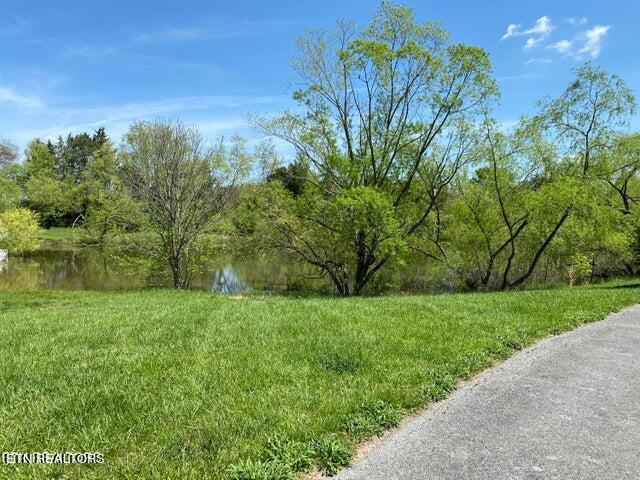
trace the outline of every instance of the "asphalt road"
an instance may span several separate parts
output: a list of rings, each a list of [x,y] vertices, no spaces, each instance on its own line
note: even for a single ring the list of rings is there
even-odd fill
[[[347,480],[510,479],[640,479],[640,305],[615,314],[602,321],[587,325],[568,333],[550,338],[520,353],[464,385],[446,400],[434,405],[387,436],[364,457],[334,478]]]

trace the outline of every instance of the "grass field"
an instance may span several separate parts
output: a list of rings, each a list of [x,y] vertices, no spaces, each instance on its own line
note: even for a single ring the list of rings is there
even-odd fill
[[[193,291],[145,290],[112,292],[0,292],[0,451],[95,451],[104,453],[105,464],[89,466],[0,465],[0,478],[109,478],[178,479],[235,478],[290,479],[295,471],[318,467],[330,471],[347,462],[357,443],[397,423],[401,415],[446,395],[460,381],[544,336],[567,330],[639,301],[640,287],[633,279],[587,287],[500,293],[341,299],[329,297],[249,296],[241,299]]]
[[[38,237],[43,243],[44,248],[50,248],[54,249],[59,248],[69,248],[78,245],[78,243],[86,237],[86,231],[81,228],[52,227],[48,229],[41,228]]]

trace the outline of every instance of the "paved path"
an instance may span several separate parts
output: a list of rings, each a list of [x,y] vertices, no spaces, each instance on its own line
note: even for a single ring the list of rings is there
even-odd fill
[[[517,479],[640,479],[640,306],[636,306],[568,333],[548,339],[518,354],[466,384],[448,399],[433,406],[388,436],[364,458],[337,476],[340,480]]]

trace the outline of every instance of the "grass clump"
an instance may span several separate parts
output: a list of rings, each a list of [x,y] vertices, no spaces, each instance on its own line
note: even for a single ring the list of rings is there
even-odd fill
[[[359,439],[365,439],[372,436],[381,434],[385,430],[397,426],[402,418],[403,410],[392,405],[382,400],[380,400],[363,405],[358,411],[351,414],[342,420],[340,428],[354,438]]]
[[[349,465],[352,459],[352,454],[350,450],[338,437],[326,436],[313,440],[310,445],[319,470],[326,475],[331,476],[335,475],[342,467]]]
[[[421,387],[421,396],[424,402],[433,402],[443,400],[457,385],[458,381],[455,376],[445,370],[440,370],[431,368],[427,368],[427,376],[428,380],[426,384]]]
[[[327,353],[321,356],[320,361],[320,366],[328,372],[339,374],[351,374],[355,373],[363,367],[363,360],[353,355],[347,355],[336,352],[330,352],[332,353]]]
[[[295,474],[288,465],[278,462],[245,459],[235,464],[229,470],[229,480],[295,480]]]
[[[313,463],[313,452],[309,445],[305,443],[290,439],[280,435],[269,438],[264,457],[265,462],[278,463],[286,465],[294,472],[308,471],[311,467]]]

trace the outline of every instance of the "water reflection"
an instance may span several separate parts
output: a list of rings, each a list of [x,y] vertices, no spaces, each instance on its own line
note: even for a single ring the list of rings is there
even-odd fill
[[[74,250],[44,250],[24,257],[0,255],[0,290],[23,290],[56,289],[77,290],[131,288],[147,286],[169,286],[166,279],[159,279],[141,268],[124,270],[115,266],[100,248],[91,247]],[[329,279],[315,280],[304,279],[313,273],[305,264],[293,263],[276,258],[235,258],[221,257],[212,259],[204,274],[194,279],[192,287],[228,294],[256,290],[277,290],[292,289],[334,291]],[[389,281],[379,286],[380,291],[431,292],[452,291],[452,285],[441,285],[431,282],[420,264],[416,263],[412,271],[388,272],[384,279]]]
[[[0,273],[7,268],[8,264],[8,253],[4,250],[0,250]]]
[[[0,255],[0,289],[8,290],[25,289],[61,289],[74,290],[128,288],[166,284],[142,269],[130,269],[114,268],[109,259],[99,248],[85,248],[73,251],[43,250],[25,257]],[[284,262],[276,259],[240,259],[218,258],[212,260],[206,272],[193,280],[193,287],[224,293],[234,293],[252,290],[293,288],[305,272],[303,266]],[[319,281],[314,287],[323,289],[325,284]]]
[[[213,291],[226,294],[242,292],[250,290],[250,287],[240,280],[233,266],[231,265],[225,265],[222,269],[214,271],[211,276],[212,280],[210,290]]]

